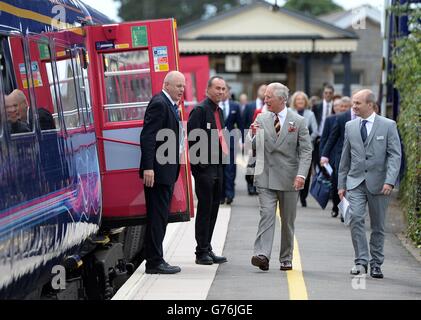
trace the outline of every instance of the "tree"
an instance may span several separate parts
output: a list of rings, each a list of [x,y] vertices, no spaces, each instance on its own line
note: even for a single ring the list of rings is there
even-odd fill
[[[158,1],[154,0],[113,0],[120,2],[121,6],[119,10],[119,15],[124,21],[145,20],[149,19],[168,18],[175,17],[177,20],[178,25],[183,25],[201,18],[216,14],[229,9],[244,2],[241,0],[168,0],[162,0]]]
[[[343,10],[343,8],[335,3],[331,0],[287,0],[284,7],[288,9],[292,9],[315,16],[326,14],[336,11]]]

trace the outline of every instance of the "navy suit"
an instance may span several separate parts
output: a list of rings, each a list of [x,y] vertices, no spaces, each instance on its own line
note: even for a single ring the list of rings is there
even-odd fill
[[[140,138],[141,152],[141,158],[139,174],[142,179],[144,170],[154,170],[154,183],[153,187],[144,187],[147,212],[147,224],[145,238],[146,268],[154,268],[164,262],[162,243],[165,235],[169,212],[170,203],[173,193],[174,185],[178,177],[180,169],[179,160],[179,117],[169,99],[162,92],[153,97],[149,103],[145,113],[144,123]],[[161,164],[163,159],[158,159],[157,150],[165,141],[156,141],[157,133],[162,129],[169,129],[174,132],[176,143],[174,150],[169,150],[176,155],[169,155],[169,159],[174,156],[175,163],[171,164]]]
[[[253,121],[253,119],[256,109],[256,101],[255,101],[246,105],[245,109],[243,113],[243,122],[244,130],[248,130]],[[251,175],[246,175],[246,179],[248,190],[249,195],[257,194],[256,188],[253,184],[253,176]]]
[[[320,139],[320,152],[322,151],[327,142],[336,122],[336,115],[332,115],[327,117],[325,121],[323,130],[322,135]],[[335,147],[330,150],[330,154],[327,156],[331,161],[332,159],[331,154],[332,154],[332,156],[335,151]],[[333,164],[330,160],[330,164],[332,165]],[[320,160],[320,159],[321,158],[317,159]]]
[[[256,109],[256,101],[255,101],[246,105],[246,106],[243,113],[243,125],[244,129],[249,129],[250,126],[253,121],[253,117]]]
[[[344,140],[345,128],[345,123],[351,120],[351,112],[349,109],[348,111],[338,114],[336,118],[336,122],[324,146],[321,150],[321,156],[327,157],[333,165],[337,168],[339,167]]]
[[[329,162],[333,169],[332,180],[332,191],[333,211],[338,212],[337,206],[340,201],[340,199],[337,193],[338,171],[342,150],[344,139],[345,127],[345,123],[351,119],[351,111],[349,110],[346,112],[326,118],[325,125],[323,133],[320,144],[320,152],[321,156],[329,158]],[[331,120],[332,117],[335,120]]]
[[[235,158],[236,156],[234,147],[240,137],[240,136],[232,134],[234,135],[230,137],[229,145],[230,151],[230,158],[229,163],[224,165],[224,170],[223,187],[221,195],[221,201],[226,199],[233,199],[235,196],[235,187],[236,169]],[[225,128],[230,132],[235,128],[239,129],[242,135],[244,128],[244,124],[243,120],[241,116],[241,112],[239,104],[235,102],[230,100],[229,103],[229,110],[228,117],[224,111],[224,118]],[[243,136],[241,136],[243,142]]]

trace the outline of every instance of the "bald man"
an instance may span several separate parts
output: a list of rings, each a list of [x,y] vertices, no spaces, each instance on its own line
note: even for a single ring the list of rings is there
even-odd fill
[[[15,93],[21,90],[15,90],[10,94],[5,97],[5,103],[6,113],[8,121],[8,125],[10,129],[11,134],[30,132],[30,128],[26,122],[21,120],[19,109],[21,103],[20,102],[19,95]]]
[[[151,99],[146,110],[143,127],[140,138],[141,151],[140,176],[144,183],[147,212],[147,223],[145,239],[146,261],[146,274],[173,274],[181,271],[180,267],[169,265],[163,258],[162,242],[164,238],[168,221],[170,203],[172,198],[174,186],[179,174],[180,130],[180,119],[178,105],[184,93],[185,87],[185,78],[183,74],[177,71],[171,71],[165,76],[162,91]],[[165,144],[169,146],[167,152],[163,152]],[[158,137],[164,135],[164,141]]]
[[[358,118],[347,122],[345,126],[345,135],[338,174],[338,194],[341,200],[345,197],[349,201],[351,216],[350,224],[352,241],[355,253],[354,267],[350,270],[352,275],[358,275],[367,273],[368,264],[370,264],[370,275],[374,278],[383,278],[381,267],[384,261],[384,246],[385,216],[391,192],[396,182],[399,173],[401,158],[400,142],[395,121],[380,116],[375,113],[376,101],[372,91],[365,89],[355,93],[352,98],[352,110]],[[366,204],[368,204],[368,212],[370,217],[372,229],[369,246],[367,242],[365,230]]]

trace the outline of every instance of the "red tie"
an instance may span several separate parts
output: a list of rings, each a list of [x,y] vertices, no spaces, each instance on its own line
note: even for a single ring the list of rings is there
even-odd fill
[[[220,108],[218,106],[214,112],[214,114],[215,120],[218,132],[219,140],[221,145],[222,151],[225,155],[228,155],[228,148],[226,144],[226,142],[224,138],[221,124],[220,120],[219,111]]]

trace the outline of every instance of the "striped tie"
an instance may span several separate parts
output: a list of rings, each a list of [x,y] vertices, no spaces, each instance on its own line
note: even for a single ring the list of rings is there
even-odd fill
[[[279,131],[280,133],[281,126],[278,115],[275,113],[274,112],[275,118],[274,125],[276,134],[279,136]]]

